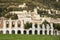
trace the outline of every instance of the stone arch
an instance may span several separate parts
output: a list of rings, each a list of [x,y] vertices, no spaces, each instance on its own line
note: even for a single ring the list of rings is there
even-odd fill
[[[15,30],[12,30],[12,34],[15,34]]]
[[[6,21],[6,28],[10,27],[9,26],[9,21]]]
[[[1,29],[0,34],[3,34],[3,31]]]
[[[19,30],[16,32],[19,34],[21,34],[21,31]]]
[[[47,29],[47,25],[46,24],[44,28]],[[46,30],[45,29],[45,31],[46,31]]]
[[[6,34],[9,34],[9,31],[7,29]]]
[[[49,30],[49,35],[51,35],[51,30]]]
[[[24,34],[28,33],[25,31],[27,30],[22,31],[24,32]]]
[[[12,28],[15,27],[15,21],[12,21]]]
[[[35,34],[39,33],[37,32],[39,31],[35,30]]]
[[[36,29],[38,24],[33,25],[35,26]]]
[[[54,31],[55,35],[57,35],[57,31]]]
[[[42,25],[40,23],[40,27],[42,30]]]
[[[29,34],[32,34],[32,30],[29,30]]]
[[[20,27],[21,26],[21,22],[19,21],[17,21],[17,26]]]
[[[47,35],[47,30],[45,30],[45,35]]]
[[[44,31],[40,30],[40,34],[42,34],[42,32]]]

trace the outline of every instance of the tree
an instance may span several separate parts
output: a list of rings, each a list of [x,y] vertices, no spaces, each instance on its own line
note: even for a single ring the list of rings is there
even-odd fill
[[[11,16],[11,19],[15,20],[13,19],[18,19],[18,18],[17,14],[15,14]]]
[[[24,28],[27,29],[28,29],[32,27],[32,23],[26,22],[28,23],[24,24]]]
[[[53,23],[54,30],[55,29],[56,29],[60,30],[60,24],[59,23],[55,24],[57,23]]]
[[[46,27],[46,24],[50,24],[49,25],[51,24],[49,22],[45,20],[42,24],[44,24]]]

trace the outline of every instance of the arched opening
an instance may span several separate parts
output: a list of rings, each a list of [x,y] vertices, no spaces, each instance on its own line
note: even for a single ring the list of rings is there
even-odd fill
[[[19,27],[21,26],[21,22],[19,20],[17,23],[18,28]]]
[[[36,27],[34,28],[37,28],[37,24],[33,25]]]
[[[7,29],[6,34],[9,34],[9,31]]]
[[[42,25],[40,23],[40,27],[42,30]]]
[[[3,34],[3,31],[1,29],[0,34]]]
[[[35,34],[37,34],[37,30],[35,30]]]
[[[31,31],[30,29],[29,34],[32,34],[32,30]]]
[[[16,27],[15,26],[15,22],[13,20],[12,22],[12,28]]]
[[[49,35],[51,35],[51,29],[49,32]]]
[[[15,30],[12,30],[12,34],[15,34]]]
[[[32,23],[27,22],[24,24],[24,28],[27,29],[32,28]]]
[[[45,24],[45,29],[47,29],[47,26]]]
[[[9,28],[9,23],[10,22],[6,21],[6,28]]]
[[[42,34],[42,30],[40,30],[40,34]]]
[[[21,34],[21,31],[19,30],[16,32],[19,34]]]
[[[57,31],[55,31],[55,35],[57,35]]]
[[[26,34],[26,30],[24,30],[24,34]]]
[[[45,35],[47,35],[47,30],[45,30]]]

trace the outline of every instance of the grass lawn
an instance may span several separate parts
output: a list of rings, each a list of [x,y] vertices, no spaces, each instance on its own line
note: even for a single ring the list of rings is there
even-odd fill
[[[26,35],[14,34],[0,34],[0,40],[60,40],[60,36],[56,36],[46,35]]]

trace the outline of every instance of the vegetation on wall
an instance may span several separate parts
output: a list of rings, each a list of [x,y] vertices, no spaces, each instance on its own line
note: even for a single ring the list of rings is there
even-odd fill
[[[47,24],[51,24],[49,22],[45,20],[42,24],[46,25]]]
[[[32,23],[26,22],[28,23],[24,24],[24,28],[27,29],[32,28]]]
[[[8,13],[10,14],[5,15],[5,18],[9,19],[10,18],[14,20],[14,19],[18,19],[18,18],[17,14],[11,15],[13,14]]]
[[[41,7],[41,8],[53,8],[53,9],[56,9],[59,10],[60,9],[60,0],[57,3],[56,0],[0,0],[0,13],[1,14],[0,17],[6,14],[5,12],[12,11],[12,10],[23,10],[20,8],[20,9],[17,9],[16,8],[14,9],[14,8],[7,9],[7,7],[9,7],[10,5],[18,5],[23,3],[26,3],[27,6],[27,8],[24,8],[28,10],[33,10],[37,6]],[[41,11],[41,10],[39,11],[40,13],[39,14],[41,14],[40,16],[44,16],[45,15],[46,16],[55,18],[54,17],[57,18],[57,17],[60,18],[60,15],[50,15],[50,14],[47,14],[47,12],[46,11]],[[53,3],[53,2],[55,2]],[[3,3],[3,5],[2,4]],[[3,7],[1,8],[1,7]],[[2,12],[4,12],[2,13]],[[44,12],[42,13],[42,12]],[[43,13],[45,13],[43,14]],[[3,14],[4,13],[4,14]],[[47,14],[47,15],[46,14]]]
[[[38,15],[39,13],[40,17],[45,17],[43,16],[50,17],[56,19],[56,18],[60,18],[60,14],[56,14],[55,12],[51,12],[51,14],[48,13],[48,11],[38,10]]]
[[[54,22],[53,26],[55,30],[56,29],[60,30],[60,24],[59,23],[55,24]]]
[[[60,10],[60,0],[57,2],[55,1],[57,0],[0,0],[0,17],[5,17],[9,19],[9,18],[14,19],[18,19],[18,17],[15,13],[14,15],[10,14],[6,15],[9,11],[22,10],[24,10],[20,8],[16,9],[17,8],[11,8],[7,9],[7,7],[9,7],[11,5],[20,5],[22,3],[26,3],[27,7],[28,8],[23,8],[26,10],[32,10],[37,6],[41,7],[39,8],[44,8],[49,9],[47,8],[51,9],[50,8],[58,10]],[[47,11],[38,10],[38,14],[42,17],[46,16],[47,17],[56,18],[60,18],[60,14],[55,14],[55,13],[51,15],[50,13],[49,15]],[[25,28],[30,28],[32,24],[33,23],[26,23],[25,26]],[[56,24],[57,25],[54,24],[55,28],[59,29],[60,27],[59,23],[58,25]],[[45,22],[46,22],[46,21],[45,20]]]

